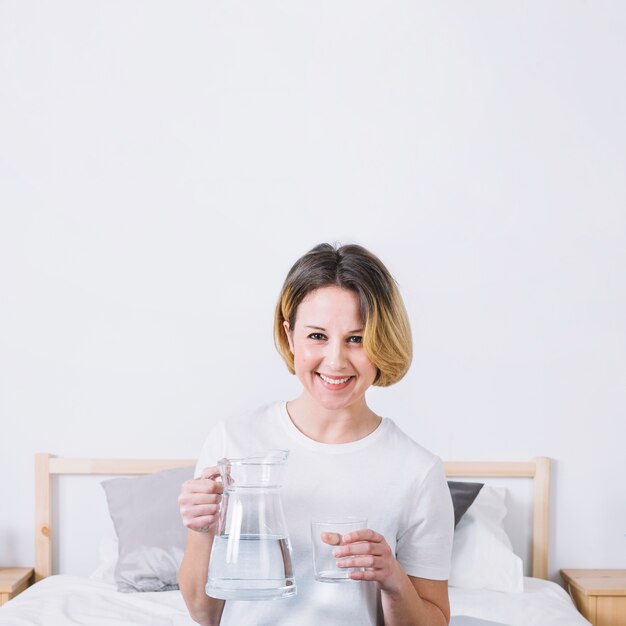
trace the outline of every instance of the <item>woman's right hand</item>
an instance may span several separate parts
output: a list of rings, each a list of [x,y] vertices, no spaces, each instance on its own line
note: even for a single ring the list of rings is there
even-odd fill
[[[221,495],[223,490],[221,482],[215,480],[219,475],[218,466],[204,468],[200,478],[186,481],[182,486],[178,500],[180,513],[184,524],[190,530],[207,533],[216,531],[219,518]]]

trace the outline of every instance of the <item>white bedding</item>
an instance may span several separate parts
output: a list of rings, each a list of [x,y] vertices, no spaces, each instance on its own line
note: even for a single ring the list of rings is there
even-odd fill
[[[183,599],[179,591],[128,593],[117,592],[114,584],[81,577],[62,575],[54,575],[43,580],[23,592],[0,608],[0,626],[67,626],[71,625],[100,626],[184,626],[197,625],[188,615]]]
[[[0,626],[65,626],[81,624],[92,626],[188,626],[195,624],[188,615],[183,599],[178,591],[133,593],[118,593],[113,584],[92,579],[62,575],[54,575],[36,584],[0,608]],[[452,616],[468,616],[513,626],[589,626],[589,622],[579,615],[566,592],[554,583],[532,578],[524,578],[524,593],[510,593],[450,588]],[[453,619],[451,625],[475,624],[474,620]]]
[[[590,626],[589,622],[579,614],[568,594],[556,583],[535,578],[524,577],[524,591],[520,593],[506,593],[493,591],[450,588],[450,598],[452,615],[465,615],[502,623],[512,626]]]

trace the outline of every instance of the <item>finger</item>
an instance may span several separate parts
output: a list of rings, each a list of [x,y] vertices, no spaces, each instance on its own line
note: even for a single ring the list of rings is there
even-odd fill
[[[203,469],[200,478],[203,479],[214,479],[220,476],[220,472],[218,466],[212,466]]]
[[[187,507],[185,506],[181,507],[181,514],[185,518],[193,519],[197,517],[207,516],[210,515],[216,517],[216,519],[219,514],[219,505],[213,504],[207,504],[203,505],[198,505],[191,507]]]
[[[375,542],[377,543],[384,542],[385,540],[384,536],[370,529],[363,529],[359,530],[353,531],[342,536],[342,544],[345,544],[363,541]]]
[[[196,492],[187,492],[179,495],[178,502],[180,506],[190,506],[210,504],[219,504],[222,499],[222,495],[218,493]]]
[[[207,532],[211,530],[216,524],[216,520],[215,516],[201,516],[185,522],[185,526],[190,529],[195,531],[202,532]]]
[[[322,541],[327,544],[335,546],[340,544],[342,540],[342,536],[340,533],[332,532],[323,532],[321,535]]]
[[[184,488],[189,491],[206,491],[209,486],[212,490],[216,486],[221,484],[211,479],[196,478],[188,480],[183,483]]]
[[[348,572],[348,577],[353,580],[360,581],[373,581],[382,579],[382,570],[372,569],[362,569]]]
[[[362,542],[355,542],[357,543],[344,544],[333,549],[332,553],[334,557],[341,558],[351,556],[366,555],[381,556],[386,552],[382,543]]]
[[[337,561],[337,567],[342,568],[357,568],[378,569],[382,569],[381,564],[375,556],[371,555],[364,556],[359,556],[342,558]]]
[[[181,492],[179,497],[185,497],[193,495],[191,494],[206,495],[218,495],[223,493],[223,487],[221,484],[211,480],[203,479],[195,479],[184,482],[181,488]]]
[[[222,491],[215,488],[212,483],[209,485],[203,485],[202,489],[192,485],[184,485],[181,491],[178,495],[178,504],[207,504],[220,502],[222,498]]]

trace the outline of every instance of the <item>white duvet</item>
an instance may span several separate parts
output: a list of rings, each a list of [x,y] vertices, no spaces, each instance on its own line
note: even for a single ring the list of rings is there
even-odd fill
[[[132,593],[118,593],[113,584],[96,580],[62,575],[56,575],[39,582],[0,608],[0,626],[64,626],[75,625],[98,626],[190,626],[195,624],[188,615],[179,591]],[[524,593],[508,593],[450,588],[452,616],[469,616],[512,626],[589,626],[589,622],[579,615],[565,591],[555,583],[531,578],[524,578]],[[451,626],[466,624],[481,624],[470,619],[453,618]],[[297,626],[297,615],[293,623]]]
[[[501,623],[512,626],[590,626],[589,622],[578,613],[571,599],[564,589],[555,583],[541,579],[524,577],[524,592],[514,593],[456,588],[450,587],[450,598],[452,615],[465,615]]]

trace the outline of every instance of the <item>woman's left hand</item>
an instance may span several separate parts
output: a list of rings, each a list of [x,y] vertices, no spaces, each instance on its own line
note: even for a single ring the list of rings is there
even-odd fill
[[[406,578],[406,575],[397,561],[384,536],[370,529],[363,529],[349,532],[341,537],[340,545],[333,549],[333,555],[338,559],[337,566],[341,568],[366,568],[350,572],[349,577],[353,580],[376,581],[381,590],[392,591],[399,589],[402,584],[402,577]],[[331,539],[328,543],[334,543]]]

